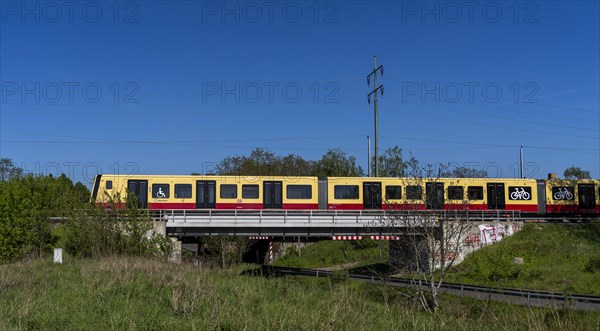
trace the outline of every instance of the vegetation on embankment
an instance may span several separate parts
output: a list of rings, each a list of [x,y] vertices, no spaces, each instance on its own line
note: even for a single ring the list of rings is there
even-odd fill
[[[397,289],[350,281],[296,277],[268,278],[243,275],[241,267],[222,270],[210,270],[189,265],[178,265],[156,259],[127,257],[107,257],[95,260],[67,258],[62,266],[39,260],[0,265],[0,330],[107,330],[168,329],[172,330],[213,329],[225,330],[288,329],[304,330],[339,329],[357,330],[424,329],[497,329],[582,329],[597,328],[600,322],[600,313],[536,309],[492,303],[483,304],[471,300],[447,297],[439,314],[422,313]]]
[[[600,295],[600,224],[526,224],[520,232],[497,243],[474,252],[467,257],[464,262],[454,268],[445,280],[448,282],[468,283],[492,286],[543,290],[561,292]],[[524,264],[514,264],[514,257],[523,258]]]
[[[314,243],[300,249],[300,255],[295,247],[289,247],[283,256],[275,261],[274,265],[301,268],[314,268],[329,267],[338,265],[359,264],[366,264],[384,262],[388,260],[389,251],[387,242],[379,242],[367,239],[359,241],[339,241],[325,240]]]
[[[445,282],[451,282],[503,287],[571,293],[600,295],[600,223],[585,224],[526,224],[522,231],[495,244],[483,248],[470,254],[463,263],[452,268]],[[380,262],[388,262],[387,242],[383,242],[380,251],[380,243],[368,240],[343,242],[339,241],[321,241],[302,249],[300,256],[292,248],[274,265],[308,268],[329,267],[339,265],[365,265],[374,264],[376,268],[381,269]],[[515,264],[514,257],[523,258],[524,264]]]

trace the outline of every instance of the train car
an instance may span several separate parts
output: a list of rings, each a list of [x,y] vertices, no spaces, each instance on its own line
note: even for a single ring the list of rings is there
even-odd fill
[[[534,214],[539,212],[538,203],[538,192],[536,180],[526,179],[482,178],[437,178],[433,179],[395,178],[332,177],[327,180],[327,208],[337,210],[391,209],[416,210],[434,209],[465,210],[511,210]]]
[[[550,178],[544,182],[545,199],[539,203],[545,206],[545,210],[548,215],[563,215],[567,214],[580,215],[587,215],[600,213],[600,180],[587,179],[577,180],[569,180]]]
[[[96,175],[91,199],[98,205],[124,207],[127,195],[132,193],[137,197],[138,207],[154,210],[172,210],[215,209],[229,210],[246,209],[329,210],[368,210],[385,209],[420,210],[495,210],[518,211],[522,214],[557,215],[600,215],[600,180],[566,180],[550,179],[546,180],[491,178],[387,178],[361,177],[331,177],[321,181],[317,177],[249,176],[227,176],[117,175]]]
[[[152,210],[167,209],[185,210],[190,209],[300,209],[305,210],[318,209],[318,177],[309,177],[211,176],[132,175],[128,176],[120,175],[97,175],[95,179],[92,194],[92,199],[98,205],[122,207],[128,192],[136,195],[139,208],[147,208]]]

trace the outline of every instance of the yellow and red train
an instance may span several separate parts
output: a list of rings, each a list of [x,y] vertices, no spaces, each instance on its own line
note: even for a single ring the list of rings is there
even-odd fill
[[[551,179],[545,180],[494,178],[385,178],[363,177],[330,177],[322,181],[315,177],[251,176],[151,175],[104,175],[96,175],[92,192],[92,200],[99,205],[113,204],[117,197],[124,197],[128,194],[136,194],[139,207],[154,210],[184,210],[207,209],[235,210],[240,209],[333,210],[402,209],[423,210],[427,209],[492,210],[518,211],[525,214],[550,215],[600,215],[600,180],[593,179],[577,180],[565,180]]]

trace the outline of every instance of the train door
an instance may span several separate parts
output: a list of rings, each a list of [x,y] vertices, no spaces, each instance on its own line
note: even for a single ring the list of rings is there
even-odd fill
[[[282,181],[263,181],[263,208],[268,209],[282,209]]]
[[[382,205],[382,195],[381,182],[363,182],[363,205],[364,209],[381,209]]]
[[[488,209],[492,210],[499,209],[505,209],[505,187],[504,183],[487,183]]]
[[[444,183],[428,182],[426,185],[426,209],[444,209]]]
[[[148,180],[128,180],[128,192],[132,194],[136,197],[137,201],[137,207],[142,209],[147,208],[148,196]]]
[[[593,184],[579,184],[578,187],[579,209],[595,209],[596,205],[595,188]]]
[[[201,209],[212,209],[216,208],[216,181],[196,181],[196,208]]]

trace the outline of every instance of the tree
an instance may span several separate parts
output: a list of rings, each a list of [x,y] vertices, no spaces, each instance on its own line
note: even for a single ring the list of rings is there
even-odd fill
[[[379,158],[379,177],[404,177],[408,164],[403,160],[402,153],[402,149],[397,146],[387,149]],[[371,173],[375,175],[375,157],[373,157]]]
[[[348,156],[340,149],[330,149],[322,158],[320,161],[316,162],[315,167],[314,175],[322,179],[328,177],[344,176],[345,177],[353,177],[362,176],[363,174],[362,168],[356,164],[356,158],[353,156]]]
[[[23,175],[23,169],[22,169],[18,167],[13,163],[11,159],[7,158],[4,158],[0,159],[0,181],[6,181],[12,178],[14,178],[19,177]]]
[[[467,217],[467,200],[458,202],[446,200],[441,179],[432,175],[437,172],[430,166],[418,167],[417,159],[411,158],[416,171],[424,175],[420,177],[406,178],[404,187],[413,186],[422,187],[421,198],[413,207],[402,205],[394,206],[393,202],[386,202],[388,209],[379,221],[388,233],[404,233],[399,241],[390,241],[390,258],[392,266],[407,272],[411,275],[415,283],[421,285],[412,292],[411,296],[427,311],[436,312],[440,304],[439,299],[440,289],[450,268],[457,263],[463,248],[464,240],[469,235],[470,223],[465,221]],[[450,212],[444,211],[440,203],[446,204],[453,204]],[[433,208],[428,210],[419,210],[420,202]]]
[[[446,170],[442,172],[439,176],[449,178],[486,178],[488,175],[487,171],[483,170],[477,170],[473,168],[469,168],[464,166],[460,166],[450,170]],[[450,167],[450,164],[447,165]]]
[[[312,175],[315,162],[305,160],[300,156],[292,154],[282,157],[276,155],[270,151],[261,148],[257,148],[251,152],[249,156],[232,156],[224,158],[217,166],[217,173],[220,175],[243,175],[266,176],[308,176]]]
[[[590,179],[591,177],[590,172],[586,170],[581,169],[580,167],[575,167],[574,165],[564,170],[563,174],[565,179],[573,179],[571,180],[580,179]]]

